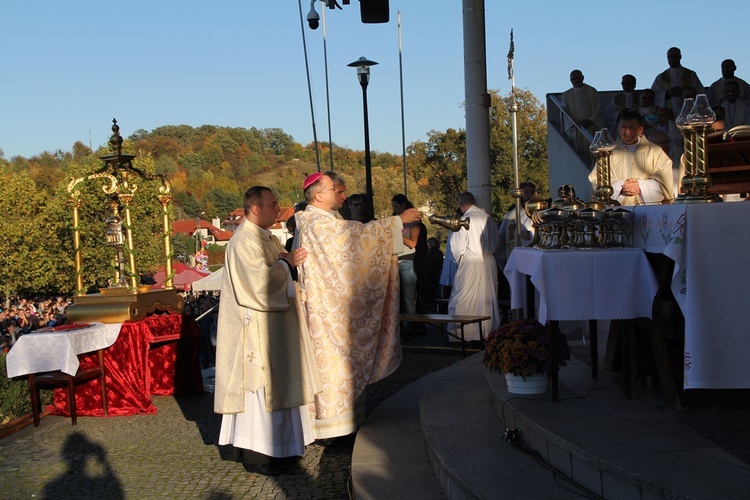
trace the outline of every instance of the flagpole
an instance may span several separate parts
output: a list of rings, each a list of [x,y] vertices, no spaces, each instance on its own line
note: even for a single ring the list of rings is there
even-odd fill
[[[317,129],[315,119],[315,114],[310,74],[308,52],[307,48],[303,14],[301,0],[297,3],[299,4],[300,24],[301,28],[306,71],[310,106],[312,125],[313,137],[315,149],[315,160],[318,172],[321,171],[317,133]]]
[[[402,153],[403,171],[404,195],[408,197],[407,188],[407,172],[406,157],[405,134],[404,107],[403,73],[402,54],[401,14],[399,10],[397,14],[398,24],[399,65],[400,84],[401,106],[401,117],[402,139]]]
[[[510,37],[510,48],[508,54],[508,77],[511,81],[511,104],[510,109],[512,116],[513,148],[514,189],[510,193],[516,200],[516,225],[515,247],[519,247],[521,243],[521,232],[522,228],[521,219],[521,199],[524,193],[520,188],[518,161],[517,115],[518,110],[518,106],[516,98],[516,91],[513,67],[514,57],[514,50],[513,31],[511,28]]]
[[[330,170],[334,172],[334,163],[333,148],[331,128],[330,100],[329,93],[329,86],[327,52],[326,34],[325,7],[322,11],[323,39],[324,59],[325,74],[326,94],[327,116],[328,127],[329,145]]]

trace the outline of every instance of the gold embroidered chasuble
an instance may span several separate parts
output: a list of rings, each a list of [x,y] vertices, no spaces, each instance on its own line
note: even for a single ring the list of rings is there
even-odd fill
[[[323,419],[335,417],[350,408],[366,386],[391,374],[398,366],[402,358],[399,324],[399,274],[396,253],[402,248],[400,218],[394,217],[364,223],[337,219],[330,213],[309,205],[305,211],[296,214],[299,246],[307,249],[308,257],[299,269],[299,276],[307,295],[305,306],[308,326],[314,349],[322,390],[315,398],[316,418]]]
[[[611,158],[611,182],[614,186],[617,181],[623,181],[630,178],[639,179],[654,179],[658,184],[663,200],[670,200],[674,198],[673,189],[672,161],[661,149],[658,145],[650,142],[644,137],[640,137],[636,150],[632,152],[627,149],[619,137],[616,142],[616,147]],[[613,199],[618,199],[623,206],[635,206],[643,203],[638,196],[619,196],[616,192]],[[593,169],[589,175],[589,179],[593,190],[596,186],[596,169]]]
[[[294,299],[289,298],[290,277],[285,264],[279,261],[280,253],[286,251],[274,235],[246,220],[236,230],[227,246],[217,330],[215,394],[214,408],[217,414],[244,413],[245,393],[265,386],[266,410],[271,411],[297,407],[312,403],[318,387],[310,339],[301,333],[298,313]]]

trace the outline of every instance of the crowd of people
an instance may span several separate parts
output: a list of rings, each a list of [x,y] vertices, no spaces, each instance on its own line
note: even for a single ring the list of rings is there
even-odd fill
[[[750,125],[750,85],[735,74],[737,67],[732,58],[721,61],[721,77],[705,87],[696,72],[681,65],[682,55],[680,48],[670,47],[666,54],[668,68],[655,77],[650,87],[637,90],[637,78],[631,74],[623,75],[621,81],[622,91],[615,94],[609,103],[604,107],[595,87],[584,83],[584,74],[577,68],[570,73],[571,88],[562,94],[562,102],[575,123],[566,123],[565,132],[577,147],[588,147],[577,129],[586,129],[591,133],[606,128],[616,140],[617,146],[612,157],[612,185],[615,190],[613,197],[623,205],[635,205],[668,201],[680,195],[680,180],[684,176],[683,137],[675,122],[680,115],[686,100],[704,94],[717,117],[712,130],[719,133],[741,125]],[[596,181],[594,170],[590,178],[593,188]]]
[[[0,332],[2,332],[2,339],[0,343],[0,349],[6,353],[22,335],[46,327],[52,327],[65,324],[66,318],[66,310],[69,304],[69,299],[63,296],[53,297],[35,297],[31,298],[17,297],[10,297],[2,301],[2,307],[0,307]]]

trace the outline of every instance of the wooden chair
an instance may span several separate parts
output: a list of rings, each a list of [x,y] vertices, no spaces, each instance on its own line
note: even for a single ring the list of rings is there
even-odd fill
[[[69,375],[61,371],[46,372],[38,374],[29,374],[29,379],[34,427],[39,427],[40,421],[41,406],[39,395],[39,386],[63,386],[67,389],[66,392],[68,408],[72,421],[73,426],[77,426],[77,421],[75,397],[75,390],[76,386],[97,378],[99,378],[101,385],[103,409],[104,415],[108,415],[108,408],[106,391],[105,372],[103,350],[97,350],[98,367],[85,369],[79,369],[75,375]]]

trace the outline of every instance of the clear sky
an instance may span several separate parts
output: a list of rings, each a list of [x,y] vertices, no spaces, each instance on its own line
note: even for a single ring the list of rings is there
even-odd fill
[[[112,118],[117,118],[123,136],[168,125],[280,128],[304,145],[313,139],[298,0],[133,0],[118,2],[86,0],[0,0],[0,146],[7,159],[58,150],[69,151],[77,140],[98,148],[108,140]],[[505,95],[511,90],[506,68],[510,29],[514,29],[516,86],[533,92],[543,103],[545,94],[569,89],[569,71],[581,68],[586,82],[601,90],[618,90],[622,73],[635,74],[639,88],[651,86],[655,75],[667,68],[666,51],[671,45],[682,48],[683,65],[696,71],[705,86],[720,77],[720,62],[727,57],[736,60],[738,76],[750,81],[750,52],[746,48],[747,1],[729,0],[714,4],[692,0],[674,0],[615,2],[532,0],[523,1],[485,0],[487,85]],[[401,12],[406,145],[425,138],[428,131],[465,128],[464,111],[462,0],[391,0],[389,24],[361,24],[358,0],[340,10],[325,9],[325,18],[332,140],[338,145],[360,150],[364,148],[362,92],[350,63],[363,56],[380,63],[372,68],[368,95],[371,150],[401,154],[402,148],[397,12]],[[305,20],[318,140],[328,142],[323,30],[310,31]],[[302,0],[303,18],[309,10],[310,0]],[[324,10],[322,2],[315,2],[318,13]]]

